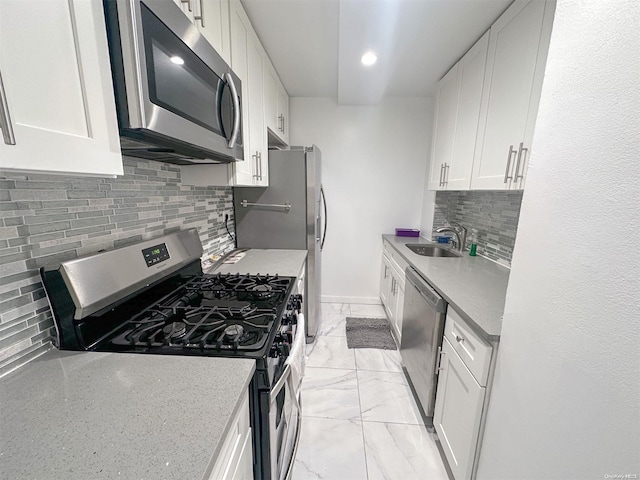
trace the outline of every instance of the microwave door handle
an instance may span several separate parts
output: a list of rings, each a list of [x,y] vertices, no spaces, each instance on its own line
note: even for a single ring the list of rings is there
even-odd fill
[[[226,73],[224,76],[231,91],[233,101],[234,117],[234,122],[231,137],[228,142],[228,147],[233,148],[236,142],[240,126],[240,121],[241,117],[240,106],[236,87],[232,77],[230,73]]]

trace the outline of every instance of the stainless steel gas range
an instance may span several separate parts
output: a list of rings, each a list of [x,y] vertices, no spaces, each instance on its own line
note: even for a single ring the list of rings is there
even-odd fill
[[[254,479],[281,480],[289,477],[300,432],[300,385],[303,367],[305,337],[301,295],[296,293],[296,278],[270,275],[203,274],[200,262],[202,247],[196,229],[191,229],[148,241],[42,268],[41,274],[55,321],[58,349],[172,355],[218,356],[256,359],[256,371],[250,385],[250,405],[254,460]]]

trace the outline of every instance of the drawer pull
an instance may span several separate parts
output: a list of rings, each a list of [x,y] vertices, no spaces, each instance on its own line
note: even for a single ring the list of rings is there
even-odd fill
[[[461,342],[465,341],[465,338],[458,335],[456,335],[455,338],[458,343],[463,343]]]

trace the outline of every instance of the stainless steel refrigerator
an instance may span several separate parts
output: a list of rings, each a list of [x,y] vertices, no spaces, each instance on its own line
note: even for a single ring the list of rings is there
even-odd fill
[[[304,249],[308,250],[305,288],[305,310],[307,342],[312,342],[316,334],[320,312],[321,280],[321,255],[326,236],[327,226],[326,212],[327,208],[321,181],[321,152],[316,145],[309,147],[291,147],[286,150],[269,150],[269,187],[234,187],[234,201],[237,248],[287,249]]]

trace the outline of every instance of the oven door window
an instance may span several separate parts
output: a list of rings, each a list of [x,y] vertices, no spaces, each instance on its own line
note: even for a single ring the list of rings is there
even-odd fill
[[[141,2],[141,10],[149,94],[150,101],[155,104],[228,139],[231,135],[233,112],[232,99],[229,88],[225,81],[213,71],[177,36]]]

